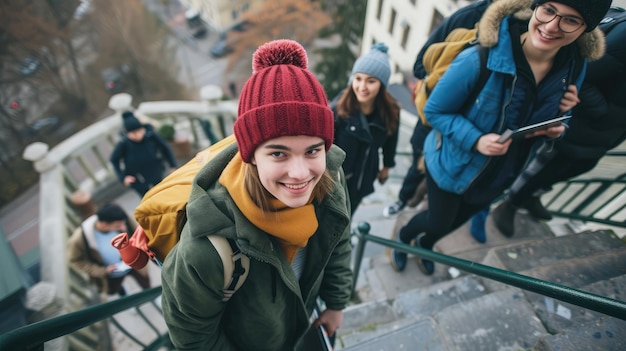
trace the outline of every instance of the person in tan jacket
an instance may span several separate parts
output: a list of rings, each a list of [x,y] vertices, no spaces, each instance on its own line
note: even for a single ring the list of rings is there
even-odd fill
[[[122,232],[132,233],[135,227],[124,210],[119,205],[112,203],[107,203],[100,208],[97,213],[84,220],[79,227],[75,229],[68,242],[68,250],[69,262],[72,268],[85,273],[90,277],[90,281],[95,284],[100,292],[110,295],[117,294],[124,297],[127,293],[121,284],[127,275],[132,275],[143,289],[150,287],[150,280],[146,269],[139,271],[133,270],[122,262],[119,251],[110,244],[112,238]]]

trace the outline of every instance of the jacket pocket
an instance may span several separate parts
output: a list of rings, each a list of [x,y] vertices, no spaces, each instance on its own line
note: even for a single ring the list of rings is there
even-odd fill
[[[485,133],[494,132],[493,128],[499,116],[501,105],[495,93],[487,91],[481,93],[476,99],[472,107],[468,112],[469,119],[473,121],[475,127]]]

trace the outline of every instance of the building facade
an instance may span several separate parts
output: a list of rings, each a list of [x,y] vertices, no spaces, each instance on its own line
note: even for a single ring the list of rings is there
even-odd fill
[[[374,42],[384,42],[389,48],[389,53],[392,69],[391,83],[403,83],[405,77],[412,76],[412,70],[417,54],[434,28],[441,22],[443,18],[452,14],[455,10],[472,2],[461,0],[368,0],[361,51],[366,53]]]
[[[192,12],[198,13],[201,19],[216,31],[221,32],[225,31],[234,26],[242,22],[243,18],[248,14],[258,12],[265,0],[181,0],[181,3]]]

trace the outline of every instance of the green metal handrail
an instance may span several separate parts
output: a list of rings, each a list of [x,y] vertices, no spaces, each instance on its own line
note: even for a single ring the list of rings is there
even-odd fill
[[[361,222],[357,227],[355,233],[359,240],[357,245],[355,261],[353,295],[354,295],[361,263],[364,254],[365,244],[369,241],[398,250],[415,255],[421,258],[438,262],[452,267],[506,284],[566,302],[624,320],[626,320],[626,302],[621,301],[550,282],[466,260],[442,254],[429,250],[375,236],[369,234],[370,226],[368,222]]]
[[[86,308],[81,310],[31,324],[8,332],[0,336],[0,350],[22,351],[37,350],[43,350],[43,343],[71,333],[82,328],[111,317],[115,314],[152,301],[161,295],[161,287],[155,287],[117,300]],[[156,349],[160,346],[167,345],[168,337],[166,332],[164,335],[160,335],[151,345],[145,348],[147,350],[152,349]]]

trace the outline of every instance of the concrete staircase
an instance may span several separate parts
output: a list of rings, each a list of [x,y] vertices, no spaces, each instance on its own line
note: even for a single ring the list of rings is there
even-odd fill
[[[345,309],[343,326],[338,332],[335,350],[381,351],[386,350],[471,351],[493,350],[528,351],[589,350],[626,350],[626,320],[611,317],[548,297],[526,291],[438,264],[434,276],[425,277],[410,260],[405,272],[397,273],[392,270],[387,255],[379,254],[364,261],[357,286],[360,302]],[[487,244],[477,244],[472,238],[466,225],[440,241],[434,249],[439,252],[616,299],[626,302],[626,245],[610,230],[585,231],[576,233],[564,229],[562,223],[538,222],[523,213],[516,217],[516,235],[512,238],[502,237],[488,217],[487,225],[488,239]],[[406,210],[397,219],[393,233],[415,213]]]

